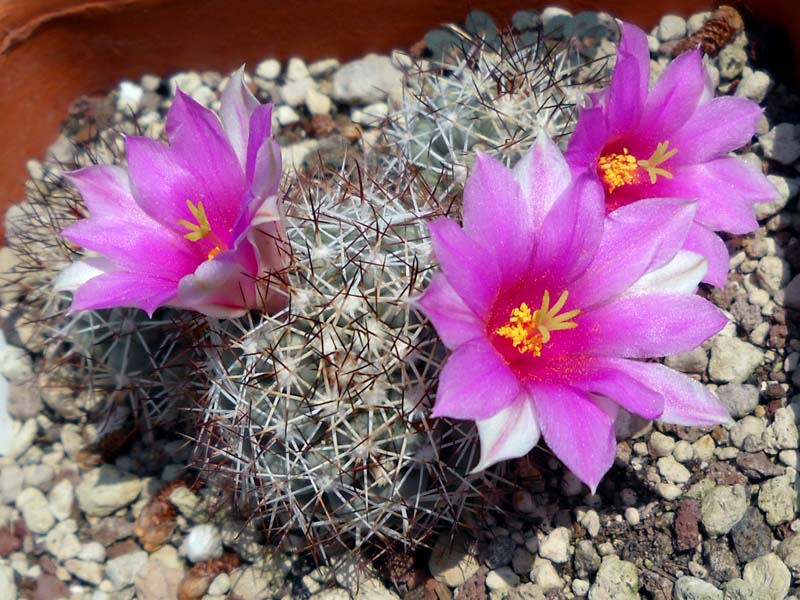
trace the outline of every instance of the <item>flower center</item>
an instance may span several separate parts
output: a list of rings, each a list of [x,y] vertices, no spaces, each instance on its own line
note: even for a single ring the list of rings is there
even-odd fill
[[[191,200],[187,200],[186,203],[188,209],[196,221],[196,224],[184,219],[177,220],[177,224],[189,230],[189,232],[183,236],[192,242],[196,242],[211,236],[211,241],[217,243],[209,252],[207,256],[208,260],[212,260],[224,249],[225,244],[213,233],[201,200],[195,206]]]
[[[654,153],[647,159],[639,160],[633,155],[629,153],[627,148],[623,148],[622,154],[612,153],[601,156],[598,162],[598,173],[608,189],[608,193],[613,193],[616,189],[625,185],[640,183],[640,177],[639,168],[647,173],[651,184],[656,183],[658,175],[668,179],[673,177],[672,173],[660,166],[679,152],[676,148],[669,150],[669,141],[665,141],[658,144]]]
[[[568,290],[562,293],[555,305],[549,307],[550,299],[549,292],[545,290],[540,308],[532,312],[525,301],[512,310],[508,321],[495,331],[499,336],[509,339],[520,354],[531,353],[535,356],[540,356],[543,345],[549,342],[552,331],[572,329],[579,325],[571,320],[580,315],[580,310],[573,310],[559,314],[568,299]]]

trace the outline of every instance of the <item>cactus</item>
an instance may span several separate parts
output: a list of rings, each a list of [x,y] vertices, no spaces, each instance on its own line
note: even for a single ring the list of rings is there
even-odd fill
[[[614,55],[610,40],[615,37],[613,20],[608,26],[598,13],[582,13],[575,17],[576,25],[570,20],[570,35],[565,36],[561,28],[543,28],[533,16],[525,13],[516,18],[520,27],[531,27],[516,35],[484,40],[473,26],[464,31],[455,26],[432,32],[425,38],[433,48],[434,59],[413,62],[407,67],[404,104],[394,119],[389,134],[410,162],[427,174],[430,182],[443,175],[447,182],[463,183],[477,149],[492,154],[513,165],[528,149],[542,128],[554,139],[561,139],[570,132],[582,94],[599,87],[608,78]],[[579,25],[581,33],[573,35]]]
[[[467,476],[477,459],[477,436],[470,424],[430,419],[429,409],[445,350],[411,300],[422,291],[430,275],[430,244],[424,220],[442,211],[427,198],[415,196],[414,189],[388,167],[381,179],[355,172],[355,184],[343,176],[334,183],[311,180],[297,182],[287,207],[287,228],[294,263],[288,273],[290,306],[274,317],[256,313],[234,321],[210,322],[203,369],[210,382],[203,409],[198,462],[213,486],[233,490],[239,503],[257,511],[267,532],[276,538],[298,531],[311,547],[325,551],[331,544],[350,547],[403,545],[406,549],[422,542],[433,527],[461,523],[487,502],[481,491],[493,488],[497,475]]]
[[[20,334],[20,343],[36,356],[36,383],[46,404],[63,418],[80,419],[88,415],[101,421],[99,436],[121,429],[131,430],[131,424],[125,416],[133,411],[138,429],[150,437],[154,428],[171,426],[178,417],[178,399],[185,383],[182,375],[189,346],[181,341],[198,322],[193,315],[162,309],[150,320],[141,310],[118,309],[68,314],[70,299],[68,293],[57,291],[53,284],[66,266],[85,257],[83,251],[68,244],[59,234],[63,228],[81,216],[85,209],[79,194],[61,177],[64,171],[95,162],[100,152],[107,162],[119,162],[121,154],[119,133],[109,130],[97,136],[89,146],[72,148],[68,166],[49,160],[43,164],[33,163],[25,201],[9,210],[6,221],[8,246],[15,257],[13,272],[2,274],[5,284],[14,290],[15,300],[5,310]]]

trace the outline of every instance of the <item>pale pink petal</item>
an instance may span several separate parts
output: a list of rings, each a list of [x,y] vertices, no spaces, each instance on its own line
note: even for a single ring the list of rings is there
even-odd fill
[[[280,180],[280,158],[279,147],[277,159],[274,157],[275,148],[267,149],[266,154],[262,153],[262,148],[271,135],[272,117],[273,104],[265,104],[257,107],[251,115],[250,119],[246,163],[246,180],[254,187],[258,189],[260,195],[270,195],[277,192],[277,184]],[[277,177],[274,190],[265,189],[264,181],[271,181]],[[277,174],[270,172],[265,176],[264,169],[275,167],[276,159],[278,168]],[[255,180],[260,179],[260,183]]]
[[[111,165],[93,165],[68,173],[64,175],[79,191],[92,217],[99,217],[108,216],[131,222],[145,223],[152,221],[137,204],[132,194],[128,173],[122,167]]]
[[[54,291],[66,291],[73,292],[89,280],[102,274],[116,270],[113,264],[102,258],[90,258],[70,264],[60,272],[53,286]]]
[[[648,419],[654,419],[662,413],[664,406],[664,399],[659,393],[645,386],[622,370],[613,359],[592,357],[585,357],[583,366],[584,372],[576,371],[564,381],[574,387],[592,394],[599,394],[610,399],[627,410]]]
[[[626,371],[645,385],[659,392],[665,399],[664,413],[658,418],[663,422],[687,426],[701,426],[732,422],[729,413],[722,403],[701,383],[683,374],[678,373],[661,364],[632,361],[617,361],[623,363]]]
[[[618,21],[622,35],[619,46],[619,51],[627,55],[637,62],[637,67],[638,79],[629,81],[629,84],[635,89],[640,100],[639,105],[643,107],[649,88],[650,64],[650,59],[649,46],[645,32],[638,27],[629,23]]]
[[[660,178],[652,187],[653,193],[661,196],[693,199],[697,199],[697,210],[695,220],[713,230],[720,230],[738,234],[753,232],[758,226],[752,206],[753,202],[773,200],[775,196],[773,187],[765,177],[738,159],[731,157],[725,157],[698,164],[680,165],[673,170],[674,179]]]
[[[508,406],[515,400],[521,391],[518,380],[506,363],[484,338],[476,338],[458,347],[447,359],[441,373],[432,414],[435,417],[448,417],[460,419],[478,420],[489,418]]]
[[[616,452],[616,443],[612,418],[584,393],[564,385],[541,383],[537,382],[526,385],[534,401],[534,410],[545,441],[553,452],[576,477],[588,485],[594,494],[602,477],[612,466]]]
[[[256,274],[248,272],[237,260],[237,253],[233,251],[225,251],[216,256],[214,260],[203,262],[194,273],[182,278],[178,285],[178,293],[172,305],[177,307],[191,309],[213,317],[222,318],[231,318],[243,315],[250,308],[265,308],[267,304],[266,294],[258,289]]]
[[[112,272],[102,274],[89,280],[75,292],[70,312],[75,312],[85,310],[93,310],[123,306],[140,308],[152,316],[153,312],[159,307],[169,303],[176,293],[176,282],[161,278],[126,272]]]
[[[471,472],[475,473],[502,461],[524,456],[537,445],[540,437],[540,431],[534,411],[533,403],[527,393],[523,393],[507,407],[503,409],[495,415],[486,419],[477,420],[476,424],[480,440],[481,454],[479,462]]]
[[[521,209],[532,215],[534,230],[538,230],[550,209],[568,186],[571,180],[569,167],[559,148],[552,141],[544,131],[540,131],[533,146],[518,162],[513,169],[513,174],[519,183],[521,191],[521,203],[526,207]]]
[[[582,273],[594,258],[604,228],[604,190],[594,174],[584,173],[577,177],[556,202],[548,213],[539,231],[530,265],[531,269],[537,273],[550,273],[566,285]]]
[[[245,171],[250,123],[250,117],[253,112],[260,104],[246,85],[244,79],[244,66],[240,66],[231,76],[221,96],[219,113],[226,134],[239,160],[242,170]]]
[[[249,196],[261,199],[278,194],[282,173],[282,160],[280,147],[275,140],[268,138],[263,143],[256,153],[252,174],[249,178]]]
[[[694,203],[680,200],[664,199],[650,199],[625,206],[609,214],[605,221],[603,234],[596,254],[592,262],[581,277],[569,287],[570,296],[576,305],[586,309],[624,293],[627,288],[649,271],[659,268],[671,260],[682,246],[695,213]]]
[[[535,233],[534,204],[521,198],[519,184],[511,170],[490,156],[478,153],[474,169],[466,182],[463,195],[463,229],[469,237],[486,247],[495,257],[506,282],[517,280],[530,259]]]
[[[724,287],[729,272],[730,258],[726,245],[718,235],[701,225],[694,223],[689,230],[684,247],[688,250],[704,256],[709,263],[703,281],[718,287]]]
[[[708,301],[698,296],[681,294],[651,294],[642,296],[623,297],[582,313],[574,320],[579,325],[574,329],[559,331],[550,343],[562,353],[577,354],[590,353],[600,355],[639,358],[657,357],[692,350],[723,328],[728,321],[724,314]]]
[[[708,270],[708,262],[702,255],[682,249],[675,256],[672,261],[661,267],[647,273],[631,285],[625,292],[624,296],[640,295],[658,293],[681,293],[690,294],[694,293]]]
[[[494,303],[500,287],[500,273],[497,262],[492,254],[465,234],[455,221],[445,217],[430,222],[429,227],[434,252],[449,283],[464,302],[479,317],[486,315]]]
[[[644,98],[637,84],[641,81],[640,61],[638,57],[631,55],[620,49],[618,53],[617,60],[608,90],[608,94],[606,98],[606,114],[607,130],[609,137],[620,136],[636,128],[639,124],[642,114]]]
[[[671,62],[647,97],[642,116],[642,127],[639,134],[648,136],[653,143],[662,142],[689,119],[696,109],[705,85],[705,70],[702,63],[702,54],[698,48],[681,54]],[[682,148],[673,143],[670,147],[678,147],[681,155]]]
[[[460,297],[452,288],[442,273],[437,273],[417,301],[417,305],[431,321],[436,329],[437,333],[447,347],[453,349],[471,340],[484,335],[484,325],[476,316],[463,302]]]
[[[754,135],[763,110],[758,104],[744,98],[724,96],[712,100],[698,107],[690,118],[684,121],[681,127],[670,136],[671,147],[679,149],[674,158],[674,163],[701,163],[721,156],[748,143]]]
[[[232,227],[240,211],[242,198],[245,189],[244,172],[217,116],[184,93],[179,89],[167,115],[166,127],[171,147],[175,154],[195,177],[204,191],[204,205],[213,230],[221,237]],[[137,179],[132,172],[132,179]]]

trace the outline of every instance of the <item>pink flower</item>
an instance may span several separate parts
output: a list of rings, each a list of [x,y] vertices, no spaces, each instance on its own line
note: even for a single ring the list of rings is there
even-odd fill
[[[76,263],[64,271],[57,284],[63,289],[75,289],[71,311],[126,306],[139,307],[150,314],[163,305],[196,310],[210,316],[229,317],[240,315],[251,308],[274,309],[284,301],[279,273],[289,264],[278,189],[281,175],[280,146],[270,137],[272,105],[260,105],[244,84],[242,69],[233,74],[221,97],[220,118],[179,90],[167,116],[166,127],[170,145],[136,135],[125,138],[128,168],[108,165],[89,166],[67,175],[86,201],[90,216],[67,227],[61,234],[70,241],[103,256]]]
[[[572,180],[567,162],[552,142],[541,134],[531,152],[511,171],[492,158],[480,155],[464,190],[463,228],[447,217],[430,224],[433,247],[441,268],[417,302],[451,352],[441,373],[433,416],[475,420],[482,445],[478,470],[502,460],[525,455],[543,437],[552,451],[592,490],[613,463],[616,447],[613,422],[620,406],[646,418],[687,425],[708,424],[729,420],[728,412],[703,385],[660,364],[637,360],[691,350],[726,324],[724,315],[707,301],[692,293],[705,273],[706,261],[695,253],[680,250],[695,214],[695,204],[681,200],[664,200],[626,205],[605,218],[603,189],[594,175],[585,173]]]
[[[590,106],[581,110],[577,124],[569,143],[566,158],[575,173],[588,169],[598,175],[604,186],[608,212],[646,198],[684,198],[697,201],[696,213],[684,246],[705,256],[710,263],[705,281],[719,286],[724,285],[728,271],[729,256],[724,243],[714,232],[747,233],[758,229],[752,204],[777,199],[777,192],[763,174],[743,161],[726,154],[749,142],[755,132],[762,111],[757,104],[744,98],[732,97],[713,98],[714,90],[703,64],[700,49],[682,54],[669,65],[652,90],[648,91],[650,61],[646,36],[641,30],[624,22],[616,65],[608,88],[590,96]]]

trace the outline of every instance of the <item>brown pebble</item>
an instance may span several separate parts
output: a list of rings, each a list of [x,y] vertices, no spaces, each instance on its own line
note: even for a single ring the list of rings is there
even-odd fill
[[[678,552],[683,552],[697,548],[700,543],[700,537],[699,524],[701,517],[700,503],[698,499],[687,498],[682,501],[678,508],[674,523],[675,539],[675,547]]]

